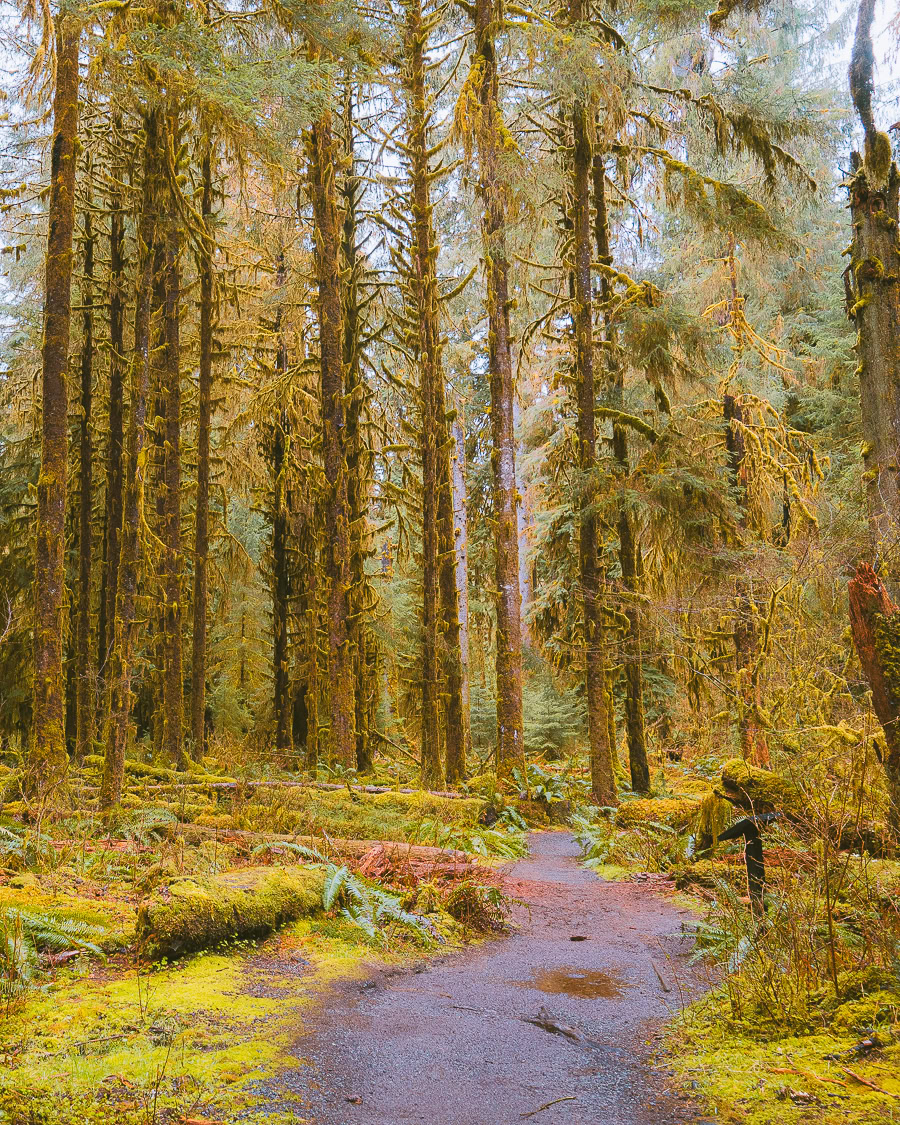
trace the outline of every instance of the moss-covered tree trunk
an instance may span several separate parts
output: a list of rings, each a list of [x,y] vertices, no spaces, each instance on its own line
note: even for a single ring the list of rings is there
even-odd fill
[[[597,484],[592,275],[591,182],[593,165],[592,120],[586,97],[578,97],[572,105],[573,139],[570,166],[571,234],[570,266],[572,281],[578,447],[581,478],[579,522],[579,563],[584,624],[584,650],[589,734],[592,801],[599,806],[614,806],[617,800],[613,760],[609,739],[606,687],[606,654],[601,602],[601,577],[598,550]],[[569,0],[569,20],[576,26],[584,20],[583,0]]]
[[[79,761],[89,752],[93,740],[96,714],[94,665],[91,648],[93,536],[93,360],[94,340],[93,325],[94,237],[90,201],[84,217],[84,271],[81,288],[82,314],[82,330],[80,376],[79,471],[78,553],[79,557],[75,651],[76,700],[75,756]]]
[[[289,656],[289,605],[290,593],[288,488],[287,479],[289,468],[289,423],[287,410],[279,405],[272,420],[271,465],[273,491],[272,526],[272,562],[271,585],[273,632],[273,704],[275,723],[275,747],[281,754],[289,754],[293,749]],[[279,400],[283,403],[286,390],[284,383],[288,368],[287,338],[283,304],[280,304],[276,314],[274,329],[276,351],[275,362],[276,377],[279,381]],[[276,283],[283,302],[286,276],[284,254],[280,253],[277,264]]]
[[[50,157],[50,183],[42,360],[41,466],[37,492],[36,544],[34,600],[33,722],[25,776],[25,789],[31,796],[45,795],[65,781],[68,760],[65,739],[63,655],[65,600],[64,561],[68,442],[68,400],[66,379],[70,338],[70,309],[75,211],[76,144],[78,129],[79,52],[80,26],[77,18],[62,12],[56,20],[56,80],[53,103],[53,127]]]
[[[163,640],[165,655],[162,702],[163,712],[163,751],[167,759],[183,769],[186,765],[184,750],[184,681],[182,625],[183,621],[183,553],[181,537],[181,394],[180,327],[181,282],[180,273],[180,235],[174,199],[171,199],[165,239],[164,372],[165,386],[164,477],[163,524],[164,546],[163,570],[164,582]]]
[[[503,16],[496,0],[476,0],[473,74],[477,81],[475,93],[478,109],[475,129],[478,152],[479,191],[483,206],[482,237],[487,292],[489,372],[491,400],[493,511],[496,564],[496,617],[497,771],[502,777],[524,763],[522,687],[523,678],[516,470],[515,461],[514,406],[515,385],[510,324],[510,266],[506,243],[507,197],[500,168],[503,143],[495,37]]]
[[[851,304],[850,313],[858,329],[859,382],[864,441],[863,454],[871,538],[876,559],[885,559],[892,583],[900,578],[895,560],[900,531],[900,326],[900,240],[897,233],[900,216],[900,174],[892,156],[889,136],[877,130],[873,112],[873,48],[871,36],[875,0],[861,0],[850,71],[850,89],[865,135],[864,153],[852,155],[853,176],[850,185],[852,238],[848,288]]]
[[[467,506],[465,433],[462,418],[457,414],[452,423],[451,475],[453,494],[454,564],[459,629],[460,693],[462,711],[463,755],[462,768],[468,762],[471,749],[470,696],[469,613],[468,586],[468,519]]]
[[[98,670],[102,679],[106,683],[114,625],[117,590],[123,505],[124,385],[123,373],[125,368],[124,339],[125,304],[124,293],[124,217],[118,183],[110,195],[109,278],[109,367],[107,457],[104,532],[104,567],[101,584],[98,625]],[[109,716],[106,707],[109,701],[109,692],[102,692],[100,732],[105,731]],[[117,118],[113,129],[117,137],[121,131],[121,120]]]
[[[849,608],[852,633],[857,653],[872,692],[873,707],[884,732],[885,748],[879,755],[885,772],[890,800],[890,821],[895,834],[900,833],[900,613],[891,600],[883,584],[869,564],[860,564],[849,584]]]
[[[193,602],[191,674],[191,732],[193,756],[199,760],[204,752],[207,733],[205,729],[208,596],[210,447],[212,409],[213,357],[215,326],[215,298],[213,264],[215,241],[213,226],[213,157],[212,146],[207,136],[202,157],[202,186],[201,209],[203,221],[203,235],[198,260],[200,288],[199,305],[199,349],[197,447],[197,490],[195,510]]]
[[[644,719],[642,653],[640,612],[634,597],[638,587],[639,560],[632,516],[626,505],[621,488],[617,501],[616,524],[619,541],[619,558],[626,601],[624,614],[628,624],[621,648],[625,682],[625,723],[632,788],[635,793],[647,793],[651,785],[646,746]],[[616,333],[611,314],[613,295],[608,273],[602,271],[600,282],[605,334],[607,346],[605,350],[611,400],[614,408],[621,410],[624,405],[624,375],[617,351]],[[592,164],[595,213],[595,238],[600,265],[608,270],[612,267],[608,211],[606,199],[606,170],[602,154]],[[613,425],[613,452],[621,484],[629,470],[629,454],[626,429],[620,425]],[[615,715],[609,710],[607,718],[611,758],[615,759]],[[611,689],[607,684],[607,697],[611,699]]]
[[[361,201],[363,181],[358,172],[354,146],[355,120],[354,84],[348,75],[345,80],[342,132],[345,173],[340,182],[341,212],[341,261],[343,290],[342,357],[346,393],[346,434],[347,490],[350,524],[350,572],[348,640],[353,667],[355,706],[356,767],[361,774],[372,769],[373,749],[369,702],[374,689],[369,650],[373,641],[368,621],[370,596],[365,564],[368,547],[368,511],[370,496],[371,459],[365,435],[366,393],[362,370],[362,355],[366,300],[361,285],[364,260],[358,244],[358,211]]]
[[[326,598],[326,645],[329,694],[330,760],[345,767],[356,767],[355,709],[353,664],[348,635],[350,580],[350,517],[346,441],[346,412],[343,364],[343,319],[340,262],[340,226],[335,178],[342,154],[333,134],[331,113],[325,112],[307,133],[308,179],[313,211],[317,289],[316,315],[318,323],[324,472],[326,493],[324,505]]]
[[[130,408],[125,452],[123,514],[112,649],[109,661],[110,704],[105,757],[100,796],[100,808],[107,809],[116,804],[121,796],[131,703],[134,633],[141,554],[141,523],[144,493],[146,427],[151,365],[151,305],[153,295],[157,232],[157,208],[160,198],[161,157],[158,114],[151,110],[145,115],[142,199],[137,229],[138,266],[136,279],[134,345],[130,366]]]

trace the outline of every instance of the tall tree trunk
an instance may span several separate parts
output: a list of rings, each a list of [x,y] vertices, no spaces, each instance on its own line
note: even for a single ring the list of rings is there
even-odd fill
[[[878,754],[885,772],[890,800],[889,819],[895,834],[900,834],[900,673],[896,656],[900,643],[900,615],[883,584],[869,564],[860,564],[848,587],[851,630],[862,668],[871,688],[874,710],[885,734],[885,750]]]
[[[131,705],[134,631],[141,549],[141,513],[143,504],[147,403],[150,386],[151,352],[151,304],[154,285],[153,268],[156,257],[157,220],[156,209],[159,203],[160,149],[159,124],[156,111],[149,111],[144,120],[144,152],[142,199],[137,234],[138,269],[136,278],[134,348],[130,366],[131,399],[126,442],[122,528],[113,641],[109,662],[110,701],[106,751],[100,797],[100,808],[107,809],[119,802],[124,776],[124,765]]]
[[[107,472],[106,477],[104,548],[105,565],[101,587],[98,628],[98,669],[106,683],[115,616],[123,506],[124,389],[123,385],[124,355],[124,219],[118,186],[111,194],[110,205],[109,327],[110,339]],[[102,712],[101,732],[105,731],[109,716],[105,709],[110,697],[105,690],[102,695]],[[121,131],[121,120],[117,118],[113,129],[117,137]]]
[[[288,552],[289,524],[287,476],[289,471],[288,429],[289,425],[287,411],[282,407],[276,411],[273,423],[272,450],[273,498],[272,553],[273,671],[275,731],[275,750],[284,755],[289,755],[293,748],[292,729],[292,708],[289,667],[289,614],[290,580]],[[287,340],[283,307],[279,305],[275,322],[276,354],[276,375],[281,384],[280,397],[286,394],[284,383],[288,368]],[[276,282],[283,301],[285,280],[285,265],[282,251],[278,261]]]
[[[473,66],[479,79],[477,87],[478,117],[476,128],[479,169],[479,190],[483,205],[482,236],[485,263],[489,333],[489,367],[491,402],[493,498],[496,563],[496,615],[497,768],[499,776],[507,776],[514,767],[524,765],[522,686],[523,677],[515,457],[514,402],[515,393],[510,320],[509,263],[506,246],[507,194],[501,179],[500,160],[502,144],[495,34],[501,18],[496,0],[475,0],[475,42]]]
[[[89,202],[84,219],[84,279],[82,285],[81,401],[79,468],[80,485],[78,538],[79,548],[79,565],[76,630],[76,713],[75,756],[79,762],[89,750],[94,737],[95,707],[95,677],[91,649],[92,540],[93,495],[92,480],[93,463],[92,416],[93,349],[93,310],[94,236]]]
[[[861,0],[850,71],[850,90],[866,136],[863,156],[853,153],[850,192],[852,231],[851,259],[846,273],[850,317],[855,320],[858,337],[860,399],[864,439],[863,455],[872,547],[876,560],[885,560],[889,581],[897,585],[900,575],[895,556],[900,535],[900,384],[900,284],[900,241],[897,234],[900,217],[900,172],[892,159],[889,135],[877,131],[872,108],[873,84],[873,47],[871,37],[875,0]]]
[[[319,750],[319,702],[320,688],[318,658],[319,603],[318,592],[318,572],[319,564],[316,521],[314,510],[312,550],[308,554],[308,568],[305,595],[306,645],[307,668],[306,675],[307,734],[305,752],[305,768],[314,775],[318,766]]]
[[[573,104],[573,143],[571,163],[571,217],[572,221],[571,266],[574,294],[573,308],[579,461],[581,480],[579,559],[584,622],[584,640],[592,799],[596,805],[607,807],[617,805],[613,758],[609,742],[609,725],[607,712],[605,639],[602,617],[598,536],[596,463],[595,381],[594,377],[591,203],[591,181],[593,161],[590,112],[584,97],[578,97]],[[569,19],[575,26],[584,20],[584,0],[570,0]]]
[[[455,578],[458,606],[462,720],[464,765],[471,753],[470,700],[469,610],[468,591],[468,538],[465,433],[461,417],[457,414],[452,423],[452,435],[454,447],[451,453],[451,470],[453,493],[453,509]]]
[[[342,303],[340,265],[340,227],[336,195],[335,174],[340,162],[340,150],[334,139],[330,113],[325,112],[309,131],[306,140],[314,224],[320,363],[320,379],[326,495],[324,509],[325,542],[327,671],[329,684],[330,760],[347,768],[356,766],[355,710],[353,664],[348,637],[350,577],[350,520],[346,447],[346,411],[344,397]]]
[[[349,76],[345,78],[343,134],[345,176],[341,179],[341,259],[343,290],[342,355],[345,388],[347,485],[350,526],[350,575],[348,635],[355,688],[355,718],[356,768],[362,774],[372,769],[373,750],[369,720],[369,700],[373,690],[370,674],[368,612],[368,585],[365,570],[368,531],[369,459],[363,428],[365,397],[361,368],[364,315],[360,284],[363,262],[358,245],[357,213],[363,183],[357,172],[354,145],[354,117],[353,84]]]
[[[631,515],[620,496],[618,503],[617,524],[620,566],[627,599],[624,612],[629,625],[622,647],[625,676],[625,720],[632,790],[637,793],[648,793],[650,788],[649,764],[647,758],[644,722],[642,655],[640,612],[633,598],[638,586],[639,570],[638,552]],[[613,295],[608,273],[601,272],[601,292],[611,401],[615,408],[622,410],[624,397],[624,380],[622,368],[616,353],[616,334],[610,313]],[[612,265],[605,187],[606,172],[602,153],[593,159],[593,179],[595,211],[595,238],[600,265],[609,269]],[[613,453],[618,466],[620,477],[624,478],[629,470],[627,435],[623,426],[613,426]],[[607,741],[615,735],[613,720]],[[615,758],[614,740],[611,746],[611,757]]]
[[[197,488],[195,522],[191,680],[191,734],[194,759],[199,760],[205,752],[206,668],[207,646],[209,525],[210,445],[212,404],[213,354],[215,326],[215,299],[213,269],[214,239],[212,204],[212,145],[207,137],[204,149],[202,168],[202,213],[204,228],[199,258],[200,290],[199,313],[199,352],[197,441],[198,445]]]
[[[184,769],[184,700],[182,580],[183,556],[181,537],[181,380],[180,357],[180,242],[174,198],[172,199],[165,240],[164,373],[165,421],[164,440],[164,607],[163,630],[165,656],[163,688],[163,751],[167,759]]]
[[[70,308],[75,212],[76,143],[78,128],[79,49],[80,27],[77,17],[59,14],[56,29],[56,85],[54,94],[42,360],[42,411],[41,468],[38,482],[34,603],[33,724],[24,780],[25,792],[32,796],[45,796],[65,781],[68,762],[65,739],[63,653],[65,520],[68,446],[68,399],[66,382],[70,336]]]

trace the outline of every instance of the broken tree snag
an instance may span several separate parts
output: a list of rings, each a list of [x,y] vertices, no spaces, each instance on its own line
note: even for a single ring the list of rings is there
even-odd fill
[[[859,565],[848,586],[850,623],[855,647],[864,673],[872,691],[873,708],[884,731],[885,749],[880,756],[887,780],[890,802],[890,822],[895,834],[900,828],[900,613],[891,600],[884,585],[870,565],[864,563]]]
[[[864,440],[863,452],[870,532],[876,558],[892,557],[900,528],[900,351],[900,241],[897,234],[900,215],[900,172],[892,159],[889,135],[876,129],[872,107],[873,83],[873,51],[871,33],[875,0],[861,0],[849,76],[851,96],[865,132],[864,154],[852,153],[853,176],[849,188],[852,228],[851,261],[845,276],[849,315],[858,328],[859,387]]]

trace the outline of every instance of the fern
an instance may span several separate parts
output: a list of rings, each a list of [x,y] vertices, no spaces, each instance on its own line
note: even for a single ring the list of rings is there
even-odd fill
[[[259,845],[251,851],[253,856],[269,852],[276,852],[289,851],[301,858],[307,859],[320,864],[327,864],[327,860],[318,850],[292,841],[270,841]]]

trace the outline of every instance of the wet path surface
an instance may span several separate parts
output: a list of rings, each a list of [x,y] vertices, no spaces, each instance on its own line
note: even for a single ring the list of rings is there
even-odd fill
[[[657,1028],[691,996],[691,975],[684,961],[690,944],[679,932],[687,914],[645,885],[604,883],[577,865],[578,847],[568,833],[533,833],[530,857],[510,867],[505,889],[528,906],[516,908],[517,931],[511,936],[398,973],[386,972],[325,997],[319,1023],[297,1044],[296,1053],[311,1063],[281,1076],[282,1094],[302,1097],[307,1106],[301,1119],[323,1125],[510,1125],[527,1120],[542,1125],[682,1125],[701,1121],[689,1103],[666,1089],[664,1079],[648,1062]]]

